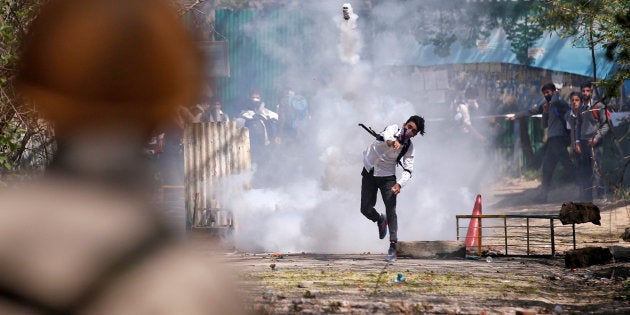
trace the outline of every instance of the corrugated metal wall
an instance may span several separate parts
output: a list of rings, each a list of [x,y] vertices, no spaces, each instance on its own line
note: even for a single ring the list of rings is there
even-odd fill
[[[184,152],[186,225],[188,229],[192,227],[217,227],[228,226],[232,224],[231,210],[223,207],[224,202],[221,198],[222,180],[231,175],[239,174],[251,170],[251,164],[249,138],[249,131],[245,128],[238,128],[235,122],[221,122],[219,123],[193,123],[186,126],[184,137]]]
[[[239,112],[242,101],[248,97],[251,89],[258,89],[261,93],[267,107],[272,109],[279,100],[282,86],[276,86],[277,80],[286,69],[286,60],[281,60],[281,56],[273,56],[270,52],[272,46],[283,47],[289,45],[293,49],[297,49],[296,54],[308,54],[309,50],[304,47],[309,44],[303,33],[304,13],[296,10],[216,10],[215,19],[215,29],[229,41],[230,78],[217,78],[217,95],[222,98],[225,109],[233,115]]]

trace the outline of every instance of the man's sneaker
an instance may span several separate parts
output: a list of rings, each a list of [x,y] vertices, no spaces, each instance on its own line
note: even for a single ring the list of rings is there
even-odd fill
[[[386,236],[387,232],[387,227],[388,223],[386,218],[384,214],[380,214],[380,218],[378,222],[377,221],[379,232],[379,238],[382,239]]]
[[[395,247],[391,247],[390,245],[386,259],[386,261],[393,262],[395,262],[397,259],[397,251]]]

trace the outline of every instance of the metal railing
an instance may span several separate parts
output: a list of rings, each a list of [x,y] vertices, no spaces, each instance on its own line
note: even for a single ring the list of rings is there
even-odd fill
[[[460,231],[464,228],[468,229],[469,225],[464,227],[460,226],[460,219],[479,220],[470,237],[475,237],[477,241],[473,246],[467,246],[467,252],[476,252],[480,257],[485,249],[487,253],[491,252],[495,255],[516,256],[555,256],[558,248],[567,249],[576,249],[576,241],[575,224],[570,225],[571,229],[570,233],[565,232],[569,226],[555,225],[553,220],[559,220],[559,215],[546,215],[495,214],[491,215],[456,215],[457,240],[460,240]],[[483,225],[481,221],[486,222],[490,221],[490,225]],[[469,238],[467,234],[465,243],[469,245]],[[497,221],[501,220],[502,224],[497,225]],[[550,254],[542,254],[548,250]],[[560,234],[558,228],[562,230]]]

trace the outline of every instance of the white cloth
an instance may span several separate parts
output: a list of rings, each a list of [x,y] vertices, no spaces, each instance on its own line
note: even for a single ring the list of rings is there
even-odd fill
[[[387,127],[381,134],[385,141],[380,141],[376,140],[363,152],[364,158],[364,166],[367,171],[374,169],[374,176],[379,177],[396,175],[397,158],[402,149],[402,144],[398,150],[386,145],[388,140],[394,141],[400,133],[399,127],[395,124]],[[409,170],[409,172],[403,171],[397,182],[402,188],[408,182],[411,177],[411,172],[413,171],[414,157],[414,149],[412,141],[409,146],[408,150],[401,160],[403,168]]]

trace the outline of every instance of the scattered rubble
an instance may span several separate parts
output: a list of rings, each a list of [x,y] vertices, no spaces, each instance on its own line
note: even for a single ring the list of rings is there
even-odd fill
[[[601,225],[600,220],[601,220],[599,207],[591,202],[573,202],[569,201],[563,203],[560,211],[559,218],[562,224],[571,224],[576,223],[576,224],[592,222],[592,223],[597,225]]]
[[[587,247],[569,251],[565,254],[565,268],[577,268],[586,267],[598,264],[598,265],[611,263],[613,256],[609,248],[597,247]]]

